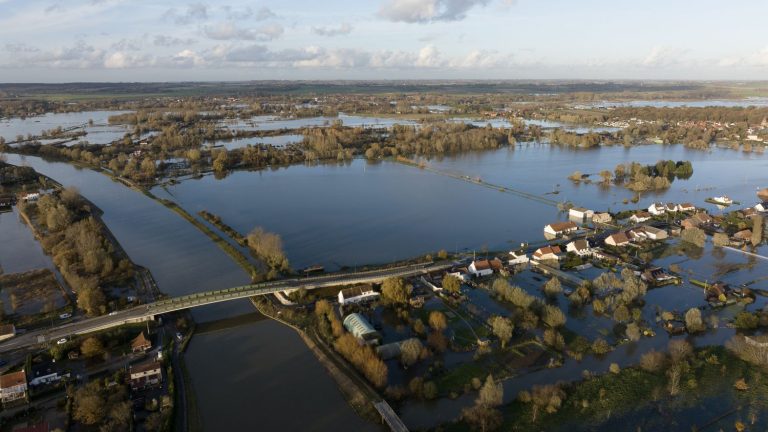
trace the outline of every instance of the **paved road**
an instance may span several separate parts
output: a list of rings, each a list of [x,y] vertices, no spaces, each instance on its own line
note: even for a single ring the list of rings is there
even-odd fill
[[[159,301],[112,313],[108,315],[76,321],[51,328],[22,334],[0,344],[0,353],[52,343],[64,338],[106,329],[130,323],[145,321],[165,313],[216,303],[300,288],[313,289],[324,287],[378,282],[390,277],[406,277],[444,270],[454,266],[454,262],[442,262],[405,266],[364,272],[333,274],[308,278],[287,279],[183,296]]]

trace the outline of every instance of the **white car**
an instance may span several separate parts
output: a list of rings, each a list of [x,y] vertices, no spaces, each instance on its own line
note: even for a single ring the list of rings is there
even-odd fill
[[[117,315],[117,312],[115,311],[111,312],[107,315],[109,316],[113,316]]]
[[[66,319],[71,318],[72,314],[70,313],[62,313],[64,314],[60,314],[59,318],[63,320],[64,319]]]
[[[58,346],[59,345],[60,345],[64,344],[68,342],[67,338],[62,338],[57,341]]]

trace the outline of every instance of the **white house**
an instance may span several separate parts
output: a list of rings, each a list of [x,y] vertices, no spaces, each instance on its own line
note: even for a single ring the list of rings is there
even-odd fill
[[[372,286],[368,285],[363,287],[359,286],[343,289],[338,294],[338,298],[339,304],[343,305],[377,299],[380,295],[379,293],[373,290]]]
[[[569,210],[569,217],[580,220],[590,219],[594,216],[594,211],[585,208],[579,207],[574,207]]]
[[[644,222],[650,220],[652,217],[650,213],[642,211],[641,211],[634,214],[630,217],[630,222],[635,224]]]
[[[718,196],[711,199],[715,202],[715,203],[725,205],[729,205],[733,204],[733,200],[727,196]]]
[[[529,262],[530,260],[526,254],[522,251],[509,251],[510,258],[507,264],[514,265],[525,264]]]
[[[533,257],[534,260],[538,261],[555,260],[559,260],[562,252],[559,246],[547,246],[538,249],[534,252]]]
[[[691,203],[681,203],[683,204],[678,204],[676,210],[679,212],[691,212],[696,210],[696,207]]]
[[[613,220],[612,219],[611,215],[608,213],[595,213],[592,217],[592,222],[595,223],[609,223]]]
[[[759,212],[768,212],[768,202],[761,202],[754,206],[754,209]]]
[[[605,244],[617,247],[627,246],[630,242],[628,236],[623,232],[619,232],[608,236],[605,240]]]
[[[668,238],[668,234],[666,230],[665,230],[650,226],[643,226],[641,228],[647,238],[653,240],[663,240]]]
[[[36,201],[41,197],[40,193],[36,192],[34,193],[28,193],[22,196],[22,200],[25,201],[32,201],[32,202]]]
[[[446,273],[450,276],[452,276],[458,279],[463,282],[468,282],[470,278],[468,274],[462,271],[453,271],[455,272]]]
[[[676,204],[672,203],[667,203],[666,205],[665,203],[665,208],[666,212],[669,212],[674,213],[678,211],[677,209],[678,207]]]
[[[468,269],[469,273],[477,277],[489,276],[489,275],[493,274],[494,269],[493,269],[491,261],[487,260],[475,260],[469,265]]]
[[[162,381],[162,375],[161,364],[155,361],[145,363],[131,366],[129,369],[130,379],[130,385],[133,390],[137,390],[142,389],[160,384]]]
[[[11,373],[0,376],[0,400],[3,404],[17,400],[26,398],[28,389],[26,375],[24,370]]]
[[[588,242],[584,239],[580,239],[568,243],[566,246],[566,251],[575,253],[579,256],[587,256],[591,254],[591,249]]]
[[[658,203],[652,203],[648,208],[648,212],[652,215],[656,216],[664,214],[666,211],[666,207],[664,204]]]
[[[556,236],[561,235],[573,232],[578,230],[578,226],[574,222],[570,221],[564,222],[557,222],[546,225],[544,229],[544,233]]]

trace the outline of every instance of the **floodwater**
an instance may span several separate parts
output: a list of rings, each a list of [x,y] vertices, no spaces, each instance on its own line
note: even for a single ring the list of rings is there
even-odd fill
[[[522,242],[541,240],[545,223],[564,218],[555,207],[427,171],[390,162],[371,163],[359,158],[348,163],[293,167],[253,172],[236,172],[219,181],[211,176],[152,191],[158,195],[176,201],[192,214],[207,209],[244,234],[257,225],[280,234],[294,268],[320,263],[329,268],[387,262],[443,249],[453,250],[508,249]],[[646,207],[653,201],[691,202],[717,212],[702,199],[724,193],[747,205],[755,202],[755,188],[768,186],[768,165],[763,155],[720,149],[703,151],[674,146],[605,147],[585,150],[524,143],[513,148],[431,159],[428,166],[560,201],[566,200],[598,210]],[[214,429],[231,427],[288,430],[297,421],[316,425],[318,430],[336,430],[339,424],[355,425],[359,420],[338,393],[334,385],[293,332],[267,320],[245,326],[195,336],[187,357],[205,425]],[[165,207],[99,173],[37,158],[8,155],[9,163],[28,165],[68,186],[74,186],[104,211],[103,219],[135,262],[150,268],[162,290],[173,296],[247,283],[246,274],[200,232]],[[692,160],[695,174],[688,180],[676,180],[668,191],[644,195],[637,205],[622,203],[633,194],[625,189],[588,184],[574,185],[566,177],[575,170],[593,174],[625,162],[655,163],[659,159]],[[532,384],[577,379],[585,369],[604,373],[610,363],[633,365],[645,350],[665,347],[669,337],[663,335],[622,346],[603,358],[588,357],[580,362],[570,359],[562,368],[533,373],[504,382],[507,400]],[[432,426],[454,418],[475,399],[473,393],[458,398],[408,402],[400,412],[411,428]],[[25,262],[46,264],[37,244],[15,224],[13,212],[0,215],[1,238],[0,264],[9,272],[22,267],[9,250],[31,257]],[[681,254],[660,259],[665,266],[675,262],[688,271],[712,278],[720,271],[724,280],[743,283],[742,276],[716,268],[750,261],[736,252],[722,254],[705,248],[702,261]],[[696,293],[682,286],[649,292],[647,309],[671,304],[696,305],[701,299],[690,300]],[[194,314],[204,320],[250,312],[253,308],[245,301],[204,308]],[[720,343],[734,333],[727,328],[695,338],[697,344]],[[766,270],[757,264],[746,279]],[[488,304],[490,313],[502,311]]]
[[[377,128],[388,128],[396,124],[405,125],[417,125],[414,121],[401,119],[350,115],[340,113],[337,117],[284,118],[275,116],[257,116],[245,121],[243,120],[224,120],[219,123],[220,126],[235,130],[266,130],[297,129],[307,127],[324,127],[332,125],[335,121],[341,121],[344,126],[354,127]]]
[[[295,134],[288,134],[284,135],[280,135],[264,137],[253,137],[228,140],[221,140],[210,143],[215,147],[221,146],[229,150],[231,150],[245,147],[249,145],[255,146],[262,145],[270,145],[276,147],[284,147],[290,144],[299,143],[303,141],[304,137],[303,135]]]
[[[71,127],[85,125],[86,136],[82,137],[77,141],[87,141],[92,144],[106,144],[123,137],[125,133],[131,131],[122,125],[108,125],[108,117],[115,115],[123,114],[129,111],[85,111],[72,113],[47,113],[43,115],[24,118],[18,118],[0,119],[0,135],[7,141],[14,141],[19,134],[25,137],[30,134],[34,136],[40,135],[43,131],[54,129],[60,126],[65,129]],[[88,125],[89,120],[93,120],[93,126]]]
[[[269,320],[250,325],[195,337],[187,356],[197,397],[206,402],[201,404],[201,414],[209,430],[223,430],[217,425],[234,423],[245,430],[287,430],[279,426],[316,418],[315,431],[336,431],[339,424],[359,424],[359,431],[369,426],[359,419],[339,393],[334,382],[327,375],[297,335]],[[104,211],[103,219],[132,259],[151,270],[161,290],[173,296],[240,285],[248,282],[248,276],[204,235],[177,215],[142,194],[127,188],[94,171],[79,169],[65,163],[45,161],[39,158],[7,155],[9,164],[26,164],[68,186],[76,186],[81,193]],[[7,257],[13,250],[30,259],[24,266],[44,263],[45,257],[35,257],[39,247],[30,236],[17,229],[3,230],[0,262],[8,271],[23,270],[22,264],[16,263],[16,257]],[[253,308],[246,299],[194,309],[196,321],[217,319],[253,312]],[[0,219],[2,226],[16,224],[14,213],[3,213]],[[216,402],[207,403],[210,395],[219,395]],[[310,393],[314,395],[312,399],[301,398]]]
[[[347,163],[312,166],[298,165],[280,169],[233,173],[221,180],[208,176],[153,191],[159,196],[175,200],[192,214],[204,209],[221,217],[225,222],[244,234],[258,226],[281,235],[289,259],[296,268],[321,263],[329,268],[387,262],[445,249],[450,251],[479,250],[485,245],[492,250],[508,249],[521,243],[543,240],[542,231],[545,224],[562,218],[556,207],[415,168],[390,162],[371,163],[360,158]],[[540,144],[523,144],[513,149],[507,148],[434,159],[427,163],[430,167],[473,178],[479,177],[485,182],[521,190],[559,202],[568,201],[600,211],[646,207],[654,201],[690,202],[716,213],[721,211],[703,199],[723,193],[750,206],[755,200],[754,188],[768,185],[768,163],[763,155],[720,149],[704,152],[677,146],[604,147],[592,150],[578,150]],[[614,186],[607,188],[594,184],[574,184],[566,178],[574,170],[592,174],[625,162],[655,163],[659,159],[693,160],[694,174],[689,180],[675,180],[668,191],[647,194],[636,204],[622,202],[633,197],[632,191]]]
[[[196,393],[204,430],[323,431],[347,430],[362,431],[377,431],[381,429],[357,416],[350,408],[344,409],[346,402],[335,383],[293,330],[274,321],[267,320],[219,332],[195,334],[185,356]]]
[[[763,107],[768,106],[768,98],[762,97],[750,97],[742,99],[717,99],[695,100],[640,100],[625,102],[616,102],[604,101],[584,105],[597,108],[604,107],[654,107],[658,108],[665,107],[669,108],[684,107],[750,107],[748,106]]]

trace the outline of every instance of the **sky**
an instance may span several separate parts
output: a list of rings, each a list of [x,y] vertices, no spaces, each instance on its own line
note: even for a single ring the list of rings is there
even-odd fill
[[[728,2],[704,0],[379,0],[186,1],[176,0],[0,0],[0,82],[164,81],[386,79],[599,79],[747,80],[768,79],[768,0],[732,0]]]

